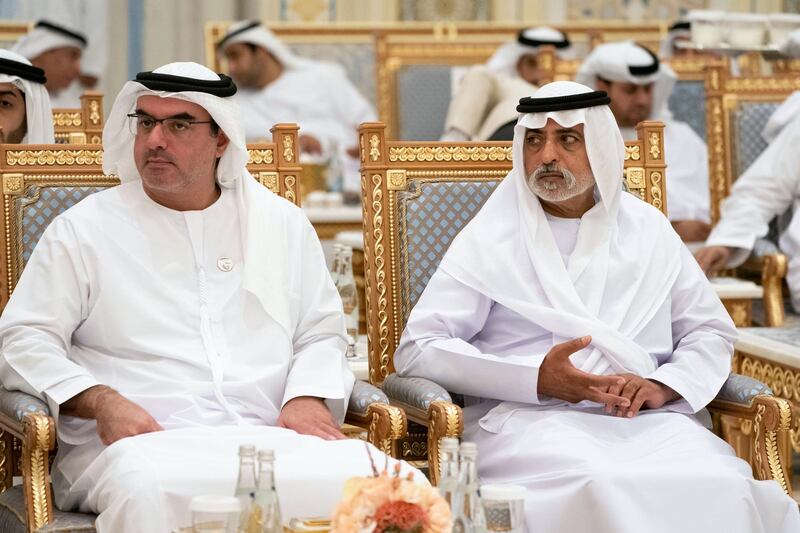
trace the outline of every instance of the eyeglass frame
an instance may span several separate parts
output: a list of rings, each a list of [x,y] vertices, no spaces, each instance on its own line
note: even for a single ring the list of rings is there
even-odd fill
[[[185,123],[189,125],[200,124],[217,124],[214,120],[203,121],[174,117],[167,117],[158,119],[146,114],[133,112],[126,115],[129,119],[135,119],[134,125],[137,131],[133,133],[138,135],[139,121],[140,118],[148,118],[154,121],[153,129],[143,132],[148,134],[152,132],[156,125],[161,124],[163,129],[163,127],[166,121],[172,121],[173,123],[177,121]],[[167,128],[165,131],[167,135],[175,135]],[[187,132],[192,128],[187,128]]]

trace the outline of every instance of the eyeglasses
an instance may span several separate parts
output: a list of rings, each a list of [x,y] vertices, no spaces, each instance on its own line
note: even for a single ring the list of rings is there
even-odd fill
[[[193,125],[198,124],[210,124],[214,121],[201,121],[178,118],[169,118],[157,119],[145,114],[130,113],[126,116],[130,118],[130,127],[131,131],[134,135],[151,133],[157,124],[161,123],[163,132],[173,137],[179,137],[188,133]]]

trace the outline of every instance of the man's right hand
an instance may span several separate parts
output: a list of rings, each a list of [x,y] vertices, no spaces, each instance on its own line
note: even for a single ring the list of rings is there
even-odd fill
[[[698,250],[695,254],[695,258],[703,271],[707,276],[711,276],[726,266],[733,252],[732,248],[725,246],[710,246]]]
[[[570,355],[590,345],[591,341],[591,336],[585,336],[553,346],[545,357],[539,369],[537,389],[537,393],[575,403],[585,400],[593,401],[611,407],[629,407],[630,401],[626,398],[605,392],[613,387],[623,388],[626,380],[620,376],[602,376],[584,372],[576,368],[569,359]]]
[[[151,432],[164,430],[149,413],[137,404],[132,402],[110,387],[100,385],[89,388],[62,404],[61,413],[65,415],[97,420],[97,432],[104,444],[109,445],[123,438]]]

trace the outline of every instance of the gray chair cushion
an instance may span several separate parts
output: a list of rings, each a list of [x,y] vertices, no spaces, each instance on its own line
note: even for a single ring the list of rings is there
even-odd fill
[[[740,328],[740,330],[761,337],[795,346],[800,346],[800,324],[793,320],[791,322],[787,320],[782,327],[762,327]]]
[[[736,154],[734,174],[733,179],[735,179],[749,167],[767,146],[766,140],[760,135],[769,118],[778,106],[780,102],[742,102],[738,108],[732,112],[732,120],[734,127],[734,141],[736,148]]]
[[[706,136],[705,88],[704,90],[704,80],[678,80],[668,100],[668,107],[675,119],[687,123],[705,142]]]
[[[731,373],[718,394],[716,399],[733,402],[746,405],[750,405],[754,397],[762,394],[771,396],[773,394],[771,389],[763,383],[753,378],[737,374]]]
[[[48,405],[41,400],[24,392],[16,391],[8,391],[0,387],[0,412],[13,419],[22,422],[25,414],[40,412],[49,415],[50,413]]]
[[[354,386],[349,402],[348,411],[354,412],[359,415],[366,416],[368,407],[373,403],[379,403],[388,404],[389,400],[386,394],[380,389],[369,383],[363,381],[357,380]]]
[[[478,212],[499,183],[499,180],[485,181],[438,182],[409,180],[406,191],[398,193],[397,198],[400,263],[400,297],[404,324],[453,239],[460,231]]]
[[[385,393],[392,399],[417,408],[422,410],[427,411],[433,401],[452,401],[450,394],[442,387],[427,379],[418,377],[401,377],[394,373],[387,376],[382,386]]]
[[[0,530],[4,533],[26,533],[25,502],[22,486],[18,485],[0,493]],[[53,522],[37,530],[38,533],[94,533],[96,530],[94,525],[96,516],[91,514],[64,512],[55,509]]]
[[[451,97],[451,65],[410,65],[398,71],[396,80],[397,88],[397,115],[399,140],[437,140],[441,137]]]
[[[21,236],[23,248],[22,252],[24,264],[28,261],[36,244],[46,228],[54,218],[74,205],[87,196],[94,193],[105,189],[105,187],[40,187],[34,186],[27,189],[26,194],[13,199],[17,204],[15,212],[21,212],[21,227],[23,232]]]

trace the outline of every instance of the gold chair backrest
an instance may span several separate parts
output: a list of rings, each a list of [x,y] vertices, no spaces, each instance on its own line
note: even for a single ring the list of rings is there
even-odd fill
[[[707,67],[705,79],[707,135],[712,224],[719,220],[721,203],[729,195],[732,184],[746,168],[760,153],[767,144],[761,137],[761,130],[772,111],[794,91],[800,90],[800,74],[777,76],[731,76],[725,66]]]
[[[461,143],[388,141],[384,123],[364,123],[359,129],[363,200],[367,325],[370,381],[378,385],[394,370],[393,356],[410,310],[457,232],[471,219],[512,166],[511,142],[467,142]],[[663,123],[648,121],[637,126],[637,140],[625,143],[625,183],[628,190],[666,213]],[[415,254],[419,261],[410,266],[410,255]]]
[[[9,20],[0,21],[0,48],[8,49],[21,37],[30,32],[33,26],[33,23],[29,22]]]
[[[103,100],[103,93],[95,91],[86,91],[81,97],[81,107],[76,109],[64,108],[53,109],[53,115],[55,142],[59,144],[101,144],[104,121]]]
[[[118,177],[104,175],[102,169],[103,148],[100,144],[13,145],[0,143],[0,181],[2,185],[2,219],[0,223],[0,312],[4,308],[36,243],[49,223],[58,215],[88,195],[119,184]],[[248,169],[259,182],[277,194],[298,205],[300,201],[298,182],[300,167],[297,161],[297,124],[279,124],[272,128],[273,142],[248,145],[249,158]]]

